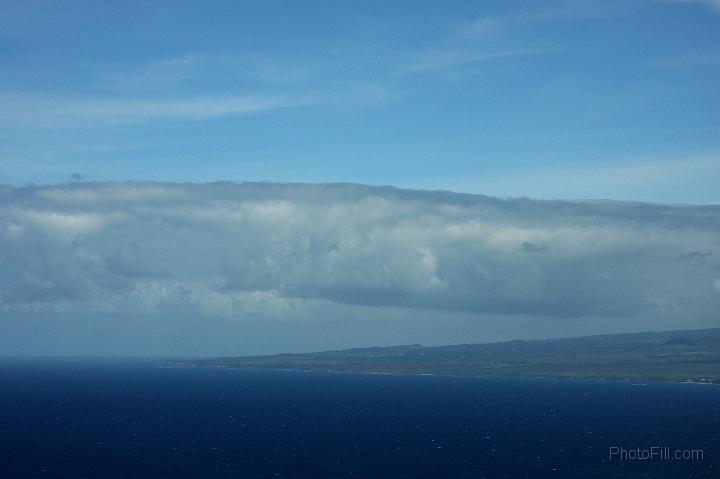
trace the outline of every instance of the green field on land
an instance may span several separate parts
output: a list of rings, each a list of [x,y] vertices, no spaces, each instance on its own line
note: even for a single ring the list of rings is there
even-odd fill
[[[182,363],[187,366],[347,372],[503,377],[558,377],[596,379],[621,379],[637,381],[686,381],[712,383],[720,383],[720,328],[714,329],[606,335],[574,338],[524,341],[520,340],[498,343],[426,347],[419,345],[362,348],[301,354],[282,354],[267,356],[229,357]]]

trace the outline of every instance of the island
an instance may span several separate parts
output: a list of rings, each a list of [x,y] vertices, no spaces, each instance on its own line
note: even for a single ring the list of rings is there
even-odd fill
[[[425,347],[417,344],[397,346],[360,348],[324,352],[260,356],[226,357],[178,362],[179,366],[341,372],[488,377],[526,377],[570,378],[642,381],[664,381],[720,384],[720,328],[709,329],[603,335],[569,338],[537,340],[514,340],[506,342]]]

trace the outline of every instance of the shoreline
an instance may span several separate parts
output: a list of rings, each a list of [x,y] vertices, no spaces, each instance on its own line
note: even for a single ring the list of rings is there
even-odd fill
[[[450,378],[489,379],[495,379],[562,380],[605,382],[620,382],[638,386],[657,383],[673,384],[706,385],[720,386],[720,382],[689,380],[675,380],[656,378],[645,378],[641,379],[601,377],[549,376],[490,375],[469,375],[422,373],[370,371],[362,371],[319,369],[276,368],[254,367],[237,367],[217,364],[219,365],[179,365],[170,367],[185,368],[241,370],[286,372],[301,373],[341,374],[388,376],[400,376]]]

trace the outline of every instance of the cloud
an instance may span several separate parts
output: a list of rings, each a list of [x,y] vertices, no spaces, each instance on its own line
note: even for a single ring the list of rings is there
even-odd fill
[[[444,188],[472,193],[477,192],[500,195],[527,195],[537,197],[559,197],[570,199],[591,198],[620,198],[628,200],[649,201],[663,196],[670,201],[675,201],[672,191],[683,192],[676,197],[686,202],[715,203],[720,200],[713,180],[720,180],[720,154],[716,151],[697,154],[692,152],[663,157],[624,158],[622,162],[615,161],[602,165],[563,164],[545,165],[538,167],[529,166],[522,171],[502,169],[465,174],[462,178],[438,177],[409,181],[402,186],[425,188]],[[561,193],[557,187],[558,183],[563,185]]]
[[[686,52],[681,55],[678,54],[660,59],[651,64],[651,67],[661,70],[668,70],[702,66],[715,66],[720,64],[720,54],[713,52],[703,52],[693,51],[691,52]]]
[[[714,11],[720,14],[720,0],[659,0],[665,3],[692,4],[702,5],[708,7]]]
[[[500,34],[503,30],[507,21],[507,17],[495,16],[481,16],[469,22],[464,23],[458,26],[456,30],[456,37],[461,40],[466,39],[473,39],[479,37],[491,37]]]
[[[436,72],[503,60],[556,53],[559,49],[545,45],[539,45],[537,40],[529,41],[516,38],[519,26],[529,21],[528,12],[511,11],[501,14],[483,16],[457,25],[451,34],[434,46],[419,50],[407,56],[399,70],[399,74],[406,75]]]
[[[315,73],[313,68],[307,65],[301,65],[258,54],[242,55],[216,52],[212,54],[182,56],[156,59],[121,69],[99,72],[97,80],[98,88],[123,94],[149,92],[161,93],[169,88],[182,88],[191,89],[204,81],[208,81],[208,75],[212,75],[213,81],[220,87],[232,85],[240,85],[251,82],[260,88],[300,85]]]
[[[408,74],[449,69],[469,65],[516,57],[522,57],[548,54],[554,51],[550,49],[514,49],[490,52],[464,48],[446,48],[423,52],[412,62],[404,68],[403,73]]]
[[[143,99],[126,99],[47,97],[35,95],[6,95],[0,96],[0,124],[11,126],[31,126],[54,125],[76,122],[100,122],[119,123],[159,120],[196,120],[223,116],[249,114],[284,108],[295,107],[317,103],[319,99],[306,96],[265,96],[261,95],[239,96],[213,96],[165,100]]]
[[[413,56],[403,72],[408,74],[412,73],[444,70],[492,61],[560,53],[568,47],[572,50],[574,45],[563,46],[539,37],[535,28],[539,25],[575,22],[591,19],[620,17],[627,16],[638,10],[643,3],[602,1],[598,0],[560,0],[533,5],[526,5],[520,8],[510,8],[479,16],[457,24],[449,36],[434,48],[424,50]]]
[[[49,187],[4,188],[0,197],[0,243],[4,266],[0,279],[0,308],[6,315],[70,312],[79,314],[124,313],[147,318],[178,315],[227,319],[303,317],[320,304],[333,304],[336,313],[360,306],[383,311],[434,311],[438,318],[456,313],[551,318],[621,317],[630,324],[650,326],[656,314],[671,315],[678,328],[712,317],[719,308],[717,290],[720,207],[638,204],[502,200],[479,196],[345,185],[102,183],[88,183]]]

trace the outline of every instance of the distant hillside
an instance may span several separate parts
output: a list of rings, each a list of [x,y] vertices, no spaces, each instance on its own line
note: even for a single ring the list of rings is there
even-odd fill
[[[310,371],[448,375],[457,376],[556,377],[599,379],[625,379],[637,381],[683,381],[720,383],[720,328],[712,329],[606,335],[574,338],[524,341],[520,340],[498,343],[426,347],[415,345],[363,348],[300,354],[219,358],[183,364],[201,367],[284,369]]]

